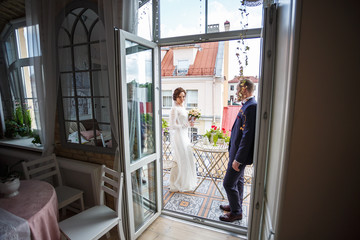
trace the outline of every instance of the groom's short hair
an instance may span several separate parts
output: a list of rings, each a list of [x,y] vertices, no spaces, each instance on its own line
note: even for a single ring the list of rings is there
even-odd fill
[[[240,82],[238,84],[239,87],[246,86],[247,90],[252,94],[255,90],[255,86],[256,87],[254,83],[249,79],[245,79],[247,78],[240,80]]]

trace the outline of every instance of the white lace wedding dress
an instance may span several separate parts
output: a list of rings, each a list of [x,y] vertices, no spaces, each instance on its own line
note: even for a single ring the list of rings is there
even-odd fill
[[[195,161],[192,150],[190,140],[188,136],[188,129],[189,125],[188,120],[188,114],[185,108],[181,106],[174,102],[170,115],[170,137],[172,153],[175,161],[177,165],[171,169],[170,178],[170,191],[175,192],[180,191],[178,192],[190,191],[194,190],[197,184],[197,178],[196,174]]]

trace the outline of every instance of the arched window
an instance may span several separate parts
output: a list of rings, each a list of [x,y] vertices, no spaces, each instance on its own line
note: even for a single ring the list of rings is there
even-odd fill
[[[67,12],[59,28],[57,41],[58,61],[58,66],[60,85],[60,89],[59,93],[61,97],[60,109],[62,137],[66,144],[86,149],[90,146],[112,149],[112,138],[110,120],[110,105],[108,75],[105,67],[101,65],[100,56],[100,46],[104,32],[103,24],[95,10],[84,7],[71,9]]]

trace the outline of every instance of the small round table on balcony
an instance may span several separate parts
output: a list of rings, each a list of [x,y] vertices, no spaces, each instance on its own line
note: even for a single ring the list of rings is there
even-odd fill
[[[220,189],[217,184],[216,179],[223,179],[225,175],[226,170],[228,161],[228,144],[224,143],[215,145],[215,147],[213,143],[209,144],[205,144],[201,141],[196,142],[193,147],[195,157],[200,166],[198,166],[198,174],[202,175],[202,179],[198,184],[194,191],[195,192],[204,181],[206,178],[210,178],[215,185],[222,197],[225,198],[224,195]]]

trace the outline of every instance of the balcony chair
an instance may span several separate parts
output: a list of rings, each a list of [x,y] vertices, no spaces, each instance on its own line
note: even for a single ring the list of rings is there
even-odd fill
[[[121,200],[122,200],[123,184],[123,174],[108,168],[103,165],[100,184],[100,190],[99,199],[100,205],[95,206],[58,223],[63,237],[70,239],[77,239],[81,240],[86,239],[88,240],[93,239],[98,239],[110,231],[117,224],[119,236],[121,240],[125,239],[122,223],[121,211],[122,207]],[[105,192],[114,197],[115,207],[115,211],[104,205],[104,192]]]
[[[52,155],[31,161],[25,162],[24,160],[22,163],[23,170],[26,179],[46,180],[52,177],[56,176],[56,180],[57,184],[53,183],[52,178],[50,183],[54,185],[57,196],[58,202],[58,209],[63,209],[63,214],[65,214],[65,207],[75,212],[79,212],[79,210],[68,205],[78,201],[80,206],[80,211],[84,211],[83,191],[78,189],[63,185],[61,176],[57,160],[55,154]]]

